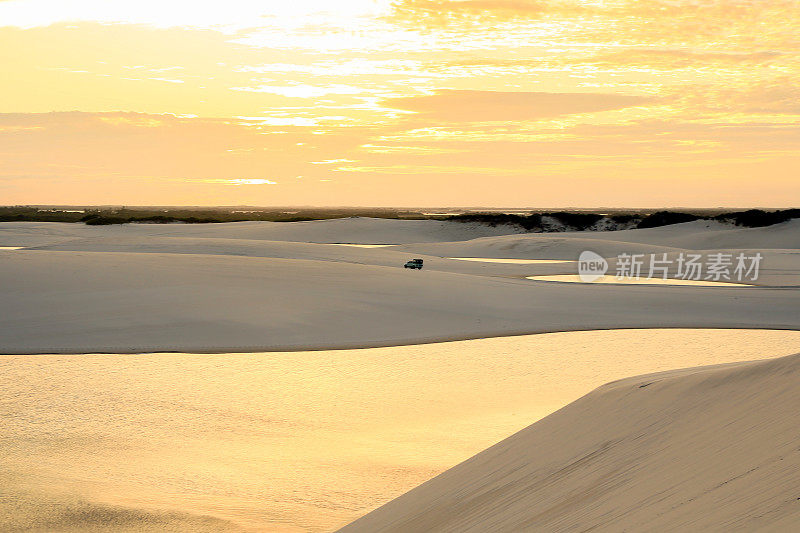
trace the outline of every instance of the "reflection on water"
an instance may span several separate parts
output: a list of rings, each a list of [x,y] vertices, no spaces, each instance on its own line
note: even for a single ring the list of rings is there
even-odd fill
[[[701,280],[687,280],[670,278],[666,279],[658,278],[626,278],[620,279],[615,276],[606,275],[588,283],[610,284],[631,284],[654,285],[677,285],[727,287],[751,287],[754,285],[726,282],[720,282]],[[541,281],[573,283],[587,283],[581,280],[578,275],[570,274],[562,275],[546,275],[528,276],[526,279]]]
[[[568,260],[556,260],[534,259],[514,259],[492,258],[477,258],[457,257],[453,257],[449,259],[468,261],[498,263],[521,264],[547,264],[570,263],[575,262]]]
[[[371,248],[378,248],[396,246],[393,244],[357,244],[335,243],[330,243],[338,246],[344,246],[370,249]]]
[[[622,330],[547,334],[400,347],[334,351],[201,355],[192,354],[0,356],[0,411],[3,466],[0,476],[0,530],[52,529],[65,524],[80,532],[99,522],[127,531],[200,531],[242,527],[265,531],[328,531],[359,516],[609,380],[659,370],[783,355],[800,351],[800,332],[721,330]]]
[[[0,250],[18,250],[23,249],[23,247],[7,246],[0,246]]]

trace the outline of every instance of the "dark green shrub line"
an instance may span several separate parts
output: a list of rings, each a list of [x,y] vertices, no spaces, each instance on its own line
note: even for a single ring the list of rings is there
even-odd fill
[[[664,211],[660,211],[644,217],[637,225],[637,229],[650,228],[694,221],[703,218],[701,216],[688,213]]]
[[[547,231],[543,217],[551,217],[571,229],[580,230],[588,229],[604,218],[604,215],[589,213],[582,213],[561,211],[559,212],[535,213],[528,215],[485,213],[470,213],[450,216],[446,219],[462,222],[474,222],[486,224],[491,226],[506,225],[516,225],[528,231]],[[627,223],[638,218],[632,215],[613,215],[608,217],[619,223]]]
[[[800,209],[793,209],[781,210],[769,212],[757,209],[721,214],[714,217],[714,219],[728,222],[732,222],[739,226],[750,227],[763,227],[778,224],[796,218],[800,218]]]
[[[605,214],[570,211],[538,212],[527,214],[519,214],[496,212],[469,212],[454,215],[426,214],[422,211],[385,208],[287,208],[243,208],[137,207],[133,208],[89,207],[80,210],[72,208],[38,208],[34,206],[0,207],[0,222],[82,222],[88,225],[105,225],[135,223],[165,224],[174,223],[196,224],[253,221],[296,222],[353,217],[365,217],[408,220],[447,220],[478,223],[491,226],[508,225],[518,227],[528,232],[541,232],[554,231],[550,223],[555,220],[569,230],[585,230],[595,227],[601,220],[606,219],[622,228],[651,228],[698,220],[714,220],[743,227],[765,227],[800,217],[800,209],[766,211],[758,209],[730,212],[715,210],[698,210],[694,212],[663,211],[651,212],[619,211]]]
[[[613,214],[606,217],[619,225],[635,225],[636,229],[652,228],[700,220],[714,220],[730,223],[744,227],[762,227],[776,224],[800,217],[800,209],[777,210],[771,212],[755,209],[752,210],[724,213],[712,216],[684,212],[660,211],[649,214]],[[494,213],[471,213],[449,216],[447,220],[463,222],[476,222],[492,226],[505,225],[514,225],[531,232],[544,232],[548,229],[541,218],[550,217],[564,224],[568,229],[580,231],[589,229],[606,216],[598,214],[560,211],[525,215]]]
[[[158,224],[181,223],[219,223],[223,220],[212,218],[198,218],[193,216],[187,217],[177,217],[158,215],[139,217],[104,216],[95,213],[83,216],[80,220],[88,225],[106,225],[132,223],[153,223]]]

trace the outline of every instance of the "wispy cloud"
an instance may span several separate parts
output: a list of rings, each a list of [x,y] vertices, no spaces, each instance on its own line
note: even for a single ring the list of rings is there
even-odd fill
[[[629,49],[615,52],[599,54],[585,60],[585,63],[614,68],[628,67],[632,66],[662,70],[689,68],[697,69],[707,68],[711,69],[723,66],[737,66],[748,67],[768,64],[782,58],[784,53],[773,51],[745,52],[709,52],[673,49]]]
[[[384,102],[386,106],[418,113],[419,119],[431,122],[521,122],[574,114],[590,113],[643,105],[652,102],[651,98],[614,94],[521,92],[448,90],[443,90],[431,95],[389,99]]]
[[[233,178],[231,179],[201,179],[196,181],[204,183],[219,183],[237,186],[246,185],[275,185],[278,183],[269,179],[255,178]]]

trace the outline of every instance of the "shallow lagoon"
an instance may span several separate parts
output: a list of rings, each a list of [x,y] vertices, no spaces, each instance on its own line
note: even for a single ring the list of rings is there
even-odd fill
[[[563,274],[559,275],[549,275],[527,276],[526,279],[538,281],[569,283],[587,283],[632,285],[654,285],[687,286],[718,287],[726,288],[737,287],[751,287],[752,285],[738,283],[701,280],[688,280],[672,278],[618,278],[615,276],[606,275],[590,282],[583,281],[578,275],[572,274]]]
[[[49,524],[69,524],[77,530],[89,529],[93,520],[110,521],[124,531],[253,529],[271,531],[330,531],[520,429],[605,382],[627,376],[682,367],[779,356],[800,351],[800,331],[674,330],[618,330],[560,333],[357,350],[223,354],[65,355],[0,356],[0,402],[4,459],[1,477],[6,498],[0,499],[0,514],[14,525],[47,528]]]
[[[573,263],[576,261],[566,260],[535,259],[522,259],[500,258],[480,258],[458,257],[453,257],[449,259],[465,261],[497,263],[514,264],[550,264]]]

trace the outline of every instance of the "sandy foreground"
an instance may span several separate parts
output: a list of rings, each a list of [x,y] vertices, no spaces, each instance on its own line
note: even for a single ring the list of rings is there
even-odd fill
[[[0,223],[0,354],[4,426],[3,513],[17,529],[142,531],[181,530],[330,531],[386,503],[344,531],[621,531],[790,529],[798,521],[795,486],[797,358],[679,371],[610,383],[449,470],[454,465],[609,380],[640,373],[786,355],[800,351],[800,220],[767,228],[745,229],[701,221],[648,230],[536,234],[446,222],[347,219],[317,222],[89,227],[80,224]],[[749,287],[568,284],[525,278],[576,274],[574,263],[460,261],[451,257],[571,261],[588,248],[610,259],[620,253],[759,252],[764,256],[760,278]],[[479,338],[546,332],[617,328],[744,328],[788,331],[596,331],[488,339]],[[11,355],[166,352],[221,352],[219,356],[185,354],[40,356]],[[401,268],[412,257],[425,258],[422,272]],[[458,339],[480,339],[431,345],[400,346]],[[388,247],[360,248],[342,244],[392,244]]]

